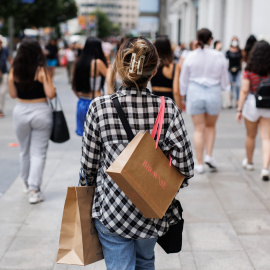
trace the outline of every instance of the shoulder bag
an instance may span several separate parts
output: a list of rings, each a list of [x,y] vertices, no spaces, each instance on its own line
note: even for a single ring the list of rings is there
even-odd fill
[[[60,100],[56,94],[54,106],[50,99],[49,101],[53,114],[53,126],[51,135],[50,140],[56,143],[62,143],[68,141],[70,138],[69,132],[66,120],[62,109],[62,104],[61,106]],[[58,102],[59,104],[60,110],[58,110]]]

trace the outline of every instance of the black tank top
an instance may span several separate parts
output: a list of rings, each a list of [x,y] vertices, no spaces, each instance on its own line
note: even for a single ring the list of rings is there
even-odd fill
[[[173,75],[172,79],[168,79],[168,78],[164,76],[162,71],[163,67],[159,67],[155,76],[151,79],[151,83],[152,87],[160,87],[173,88],[173,81],[175,65],[174,64],[173,71]]]
[[[14,83],[16,87],[17,93],[17,97],[21,99],[29,99],[29,100],[33,99],[46,98],[46,96],[44,90],[43,84],[37,80],[35,80],[30,88],[31,89],[26,90],[22,90],[20,86],[21,86],[21,84],[17,82],[14,82]]]

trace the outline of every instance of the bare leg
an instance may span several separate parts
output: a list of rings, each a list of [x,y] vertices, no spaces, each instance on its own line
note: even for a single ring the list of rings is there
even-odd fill
[[[197,164],[203,164],[203,156],[205,140],[205,134],[206,118],[206,114],[204,113],[205,114],[193,115],[192,114],[192,118],[194,126],[194,137],[193,135],[194,142],[194,146],[197,158]]]
[[[212,115],[206,114],[206,130],[205,135],[206,153],[207,155],[212,156],[213,149],[215,140],[216,129],[215,128],[216,122],[218,118],[218,115]]]
[[[263,168],[268,170],[269,169],[270,161],[270,118],[260,118],[259,123],[260,133],[262,144],[262,152],[263,164]]]
[[[248,120],[245,117],[245,122],[246,130],[247,132],[245,145],[246,149],[246,154],[248,161],[249,164],[252,164],[253,159],[253,155],[255,147],[255,139],[257,134],[258,122],[252,122]]]

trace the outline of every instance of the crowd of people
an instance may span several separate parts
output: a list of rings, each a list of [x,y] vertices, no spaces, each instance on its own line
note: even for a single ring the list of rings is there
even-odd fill
[[[159,145],[163,152],[171,158],[172,163],[186,178],[181,187],[186,187],[194,172],[201,174],[205,172],[205,165],[215,172],[219,169],[213,153],[216,134],[216,124],[223,105],[222,92],[229,94],[229,107],[237,107],[236,121],[240,122],[244,119],[246,130],[246,156],[241,163],[246,170],[253,170],[253,155],[258,126],[262,143],[262,159],[261,180],[269,181],[270,149],[270,108],[256,108],[256,92],[263,80],[270,79],[270,44],[265,41],[257,41],[254,36],[249,36],[244,50],[240,49],[238,37],[232,37],[229,49],[224,53],[222,49],[222,42],[218,40],[214,42],[212,32],[205,28],[198,30],[196,39],[190,42],[188,51],[182,43],[174,51],[170,40],[165,36],[159,36],[153,43],[143,37],[135,38],[121,38],[115,49],[94,36],[87,38],[83,47],[71,43],[66,45],[59,51],[55,38],[51,39],[46,46],[41,46],[36,40],[28,38],[23,39],[13,60],[9,57],[8,50],[3,48],[0,40],[0,117],[4,117],[3,104],[8,82],[10,96],[18,99],[13,114],[14,126],[20,145],[21,176],[24,184],[24,191],[29,194],[29,203],[37,203],[44,200],[44,196],[40,189],[48,145],[53,124],[52,113],[47,100],[55,98],[56,92],[53,82],[54,68],[59,64],[66,67],[68,79],[74,93],[78,97],[76,117],[76,134],[82,137],[82,151],[81,164],[85,177],[81,177],[81,184],[96,185],[92,216],[95,220],[108,269],[131,269],[130,265],[148,269],[154,269],[154,247],[158,237],[166,233],[172,221],[180,217],[173,204],[162,220],[146,219],[138,210],[109,176],[106,171],[113,161],[129,143],[125,130],[120,123],[116,110],[110,96],[115,92],[134,134],[143,131],[151,132],[158,114],[161,95],[165,97],[165,115]],[[194,126],[193,145],[196,161],[194,166],[191,144],[187,135],[182,114],[183,110],[190,115]],[[12,64],[8,75],[7,60]]]

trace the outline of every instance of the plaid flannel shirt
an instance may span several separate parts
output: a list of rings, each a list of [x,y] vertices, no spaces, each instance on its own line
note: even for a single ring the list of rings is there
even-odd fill
[[[82,150],[81,165],[85,174],[88,184],[96,186],[92,211],[92,217],[100,220],[111,232],[126,238],[152,238],[160,236],[166,233],[170,224],[176,223],[180,218],[174,199],[170,206],[162,219],[146,219],[124,193],[106,172],[109,167],[129,143],[128,138],[110,96],[99,97],[94,99],[89,107],[85,122],[82,144]],[[171,154],[172,163],[180,172],[186,176],[183,186],[188,186],[188,178],[192,178],[194,165],[192,151],[190,142],[187,137],[187,133],[181,113],[171,99],[165,98],[166,105],[162,130],[159,142],[159,146],[166,155]],[[140,131],[146,131],[151,132],[158,114],[160,103],[160,97],[154,95],[146,88],[141,89],[140,93],[134,88],[128,88],[122,87],[116,92],[127,119],[134,134],[136,134]],[[85,186],[85,180],[81,176],[81,184]]]

